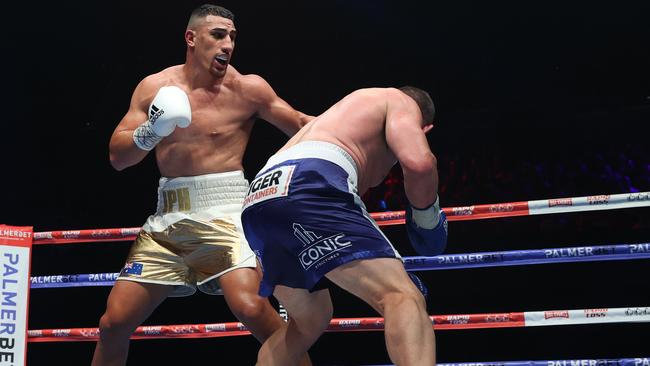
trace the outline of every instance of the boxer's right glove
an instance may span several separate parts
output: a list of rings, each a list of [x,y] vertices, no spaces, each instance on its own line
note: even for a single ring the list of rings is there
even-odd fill
[[[189,126],[191,122],[191,109],[189,99],[186,93],[178,87],[174,86],[164,86],[159,89],[150,106],[148,112],[150,118],[134,130],[133,137],[134,142],[140,149],[148,151],[152,150],[163,138],[171,134],[177,126],[181,128],[185,128]]]
[[[448,224],[445,213],[439,208],[439,196],[434,203],[425,209],[418,209],[409,205],[406,210],[406,228],[411,243],[416,252],[423,256],[433,256],[441,254],[446,247],[447,240]]]

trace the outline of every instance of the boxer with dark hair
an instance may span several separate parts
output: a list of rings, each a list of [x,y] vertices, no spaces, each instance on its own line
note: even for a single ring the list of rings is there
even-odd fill
[[[293,318],[265,342],[258,355],[258,365],[295,365],[328,325],[334,311],[325,278],[365,301],[385,318],[385,336],[388,353],[396,365],[435,365],[434,333],[422,294],[406,272],[400,256],[369,215],[360,197],[368,188],[379,184],[395,163],[400,164],[404,174],[404,187],[410,203],[406,224],[411,244],[422,255],[439,255],[445,248],[447,240],[447,220],[439,205],[437,163],[424,134],[433,128],[434,106],[427,92],[410,87],[402,91],[394,88],[361,89],[351,93],[301,129],[278,153],[271,157],[252,183],[244,204],[242,219],[245,232],[252,248],[261,259],[263,272],[260,294],[264,296],[274,295],[286,308]]]
[[[230,63],[237,35],[233,14],[225,8],[213,5],[202,5],[191,14],[184,37],[187,48],[185,63],[167,68],[144,78],[133,91],[129,109],[117,126],[110,140],[110,162],[115,169],[121,170],[141,162],[153,149],[161,176],[158,191],[158,209],[147,220],[133,245],[119,277],[108,298],[106,310],[99,322],[100,337],[95,350],[92,365],[125,365],[131,334],[167,296],[188,296],[198,289],[212,295],[220,289],[234,314],[261,343],[285,323],[267,300],[258,295],[260,274],[255,256],[244,237],[240,218],[242,202],[248,190],[248,184],[243,173],[242,160],[255,120],[261,117],[291,136],[312,118],[295,110],[277,95],[261,76],[240,74]],[[304,354],[303,363],[310,364]]]

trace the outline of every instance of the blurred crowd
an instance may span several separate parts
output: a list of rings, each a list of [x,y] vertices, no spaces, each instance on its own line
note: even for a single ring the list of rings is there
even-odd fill
[[[443,207],[569,197],[650,191],[650,151],[648,146],[630,145],[622,149],[619,147],[601,148],[597,151],[590,149],[569,152],[563,149],[549,150],[537,150],[518,154],[506,153],[499,149],[479,150],[472,154],[464,152],[437,153],[439,177],[439,192]],[[368,191],[363,198],[369,211],[387,211],[404,209],[408,201],[405,195],[402,183],[403,178],[400,166],[396,165],[390,172],[382,184]]]
[[[442,207],[452,207],[570,197],[650,191],[650,151],[648,147],[640,144],[621,147],[607,146],[577,148],[524,149],[516,154],[492,147],[470,153],[466,151],[437,153],[439,176],[439,193]],[[634,208],[622,210],[612,210],[538,216],[525,218],[509,218],[453,222],[450,238],[453,244],[448,249],[454,252],[478,251],[485,250],[485,241],[492,241],[491,249],[519,249],[523,246],[545,248],[559,245],[604,244],[647,241],[650,236],[650,208]],[[363,197],[369,212],[404,210],[408,202],[403,189],[401,168],[396,164],[382,184],[368,191]]]

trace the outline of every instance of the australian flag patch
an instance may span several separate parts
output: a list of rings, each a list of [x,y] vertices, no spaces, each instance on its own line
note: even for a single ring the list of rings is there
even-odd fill
[[[141,275],[142,273],[143,268],[143,264],[138,262],[128,262],[130,263],[126,263],[121,272],[122,274]]]

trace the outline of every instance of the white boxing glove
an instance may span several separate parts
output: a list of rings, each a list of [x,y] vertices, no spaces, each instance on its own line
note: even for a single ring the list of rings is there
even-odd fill
[[[164,137],[168,136],[174,131],[176,127],[185,128],[189,126],[191,122],[191,108],[188,96],[183,90],[175,86],[164,86],[159,89],[150,106],[148,112],[150,118],[134,130],[133,137],[135,143],[140,149],[148,151],[152,150]]]

